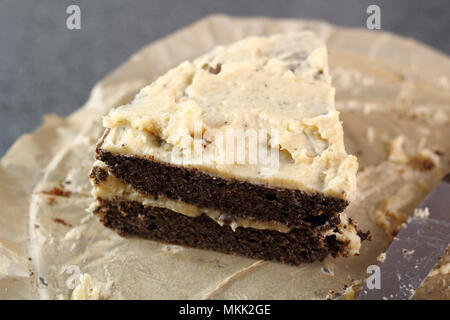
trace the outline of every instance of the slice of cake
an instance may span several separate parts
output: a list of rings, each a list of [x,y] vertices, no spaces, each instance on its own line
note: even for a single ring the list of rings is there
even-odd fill
[[[137,236],[169,243],[244,255],[253,258],[296,264],[321,260],[328,256],[358,255],[361,239],[368,236],[357,230],[354,222],[342,213],[356,192],[357,159],[346,153],[343,141],[343,130],[334,105],[334,92],[328,71],[326,46],[311,33],[305,33],[248,38],[225,47],[219,47],[191,62],[182,63],[143,89],[130,104],[112,110],[103,120],[106,130],[97,147],[95,163],[91,173],[96,201],[91,208],[104,225],[125,236]]]

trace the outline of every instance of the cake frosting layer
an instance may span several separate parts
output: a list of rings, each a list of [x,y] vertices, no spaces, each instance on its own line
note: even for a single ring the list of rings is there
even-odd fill
[[[232,178],[311,192],[348,200],[353,198],[356,190],[356,172],[358,167],[356,158],[346,153],[343,141],[343,131],[334,103],[334,92],[328,70],[326,46],[310,32],[249,38],[225,47],[220,47],[192,62],[184,62],[141,90],[132,103],[113,110],[104,118],[103,124],[109,130],[101,148],[113,153],[153,158],[165,163],[181,163],[184,167],[193,168],[226,178]]]

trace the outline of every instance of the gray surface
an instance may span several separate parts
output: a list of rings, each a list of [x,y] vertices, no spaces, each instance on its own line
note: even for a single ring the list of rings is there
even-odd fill
[[[392,0],[388,1],[364,0],[311,0],[307,1],[267,0],[151,0],[147,1],[139,0],[0,0],[0,128],[0,156],[4,153],[19,135],[33,131],[41,122],[42,115],[51,112],[64,116],[79,108],[86,100],[92,87],[96,82],[146,44],[168,34],[209,14],[216,13],[225,13],[233,15],[261,15],[281,17],[320,19],[339,25],[365,27],[366,9],[369,4],[378,4],[381,8],[382,29],[420,40],[448,54],[450,50],[448,36],[450,32],[450,0]],[[82,30],[70,31],[66,28],[66,7],[71,4],[77,4],[81,6]]]

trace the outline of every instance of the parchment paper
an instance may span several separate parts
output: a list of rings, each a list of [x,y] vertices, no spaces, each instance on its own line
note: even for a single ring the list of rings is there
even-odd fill
[[[235,18],[219,15],[206,18],[144,48],[95,86],[86,105],[65,119],[49,114],[42,125],[34,134],[21,136],[1,161],[0,178],[0,299],[24,298],[67,299],[71,297],[73,286],[81,278],[85,286],[95,288],[96,298],[182,299],[324,299],[330,291],[340,292],[354,280],[365,279],[367,265],[378,263],[376,259],[393,238],[390,234],[413,210],[450,167],[450,116],[448,80],[450,76],[450,61],[448,57],[414,41],[398,37],[385,32],[337,28],[322,22],[260,18]],[[337,104],[344,126],[347,151],[358,156],[360,164],[358,179],[359,197],[346,211],[356,219],[363,230],[371,229],[373,241],[364,242],[360,257],[329,259],[322,263],[307,264],[297,267],[194,249],[166,245],[146,240],[122,238],[103,226],[86,210],[92,201],[88,176],[94,157],[94,146],[102,132],[101,117],[112,108],[130,101],[138,90],[181,61],[194,58],[220,44],[226,44],[250,35],[264,35],[306,29],[313,30],[328,43],[331,70],[337,91]],[[430,277],[415,296],[419,298],[450,298],[449,275],[444,272],[436,272],[436,276]],[[423,148],[435,153],[436,167],[425,170],[420,166],[420,152]],[[394,155],[397,149],[389,151],[389,142],[401,135],[405,138],[401,150],[412,160],[403,161]],[[446,255],[439,264],[447,264],[450,260]],[[388,223],[381,223],[383,216]]]

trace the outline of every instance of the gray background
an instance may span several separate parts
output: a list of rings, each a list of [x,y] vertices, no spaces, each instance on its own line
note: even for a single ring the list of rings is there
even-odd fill
[[[384,1],[368,0],[224,0],[70,0],[0,0],[0,108],[1,112],[0,157],[20,134],[32,131],[41,123],[42,115],[51,112],[64,116],[79,108],[86,100],[92,87],[96,82],[146,44],[164,36],[211,13],[225,13],[233,15],[261,15],[281,17],[320,19],[339,25],[365,27],[366,9],[369,4],[380,5],[382,29],[418,39],[448,54],[450,50],[450,0],[389,0]],[[71,4],[78,4],[81,8],[82,30],[71,31],[66,28],[66,7]]]

